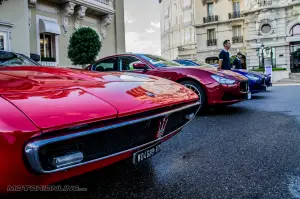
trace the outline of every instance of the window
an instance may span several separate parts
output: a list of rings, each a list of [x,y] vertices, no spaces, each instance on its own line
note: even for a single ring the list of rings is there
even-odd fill
[[[191,22],[192,20],[192,12],[190,11],[184,11],[183,15],[184,19],[184,23]]]
[[[165,30],[166,31],[170,28],[170,24],[169,20],[165,20],[165,28],[164,26]]]
[[[213,3],[209,3],[208,5],[207,3],[207,10],[208,16],[213,16]]]
[[[8,50],[8,46],[7,33],[5,32],[0,31],[0,50]]]
[[[103,60],[102,60],[92,65],[92,70],[97,71],[118,71],[117,58],[108,58]]]
[[[138,58],[131,56],[125,56],[123,57],[119,57],[119,67],[121,71],[132,70],[134,70],[133,65],[133,64],[138,63],[144,63],[142,62]]]
[[[235,1],[234,3],[233,1],[233,12],[235,13],[239,13],[240,11],[240,2],[239,1]]]
[[[298,35],[300,35],[300,24],[298,24],[294,26],[290,31],[291,36]]]
[[[189,8],[191,8],[191,0],[183,0],[183,7],[184,9]]]
[[[185,42],[191,41],[191,31],[192,30],[189,29],[185,30]]]
[[[46,34],[42,33],[41,35],[40,33],[40,50],[41,60],[50,61],[54,61],[55,63],[55,35],[53,34]]]
[[[215,29],[208,29],[207,32],[207,38],[208,40],[212,40],[215,39]]]
[[[235,37],[243,35],[241,33],[241,26],[240,25],[238,26],[233,26],[232,28],[234,38]]]
[[[180,43],[180,40],[179,31],[175,31],[173,34],[173,43],[176,44]]]
[[[261,26],[261,29],[262,33],[266,34],[270,32],[271,30],[271,25],[269,24],[265,24]]]

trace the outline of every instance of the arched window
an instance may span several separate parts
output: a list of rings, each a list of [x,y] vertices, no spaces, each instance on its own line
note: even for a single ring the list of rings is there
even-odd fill
[[[290,31],[290,35],[292,36],[296,35],[300,35],[300,24],[296,24],[298,25],[293,26]]]

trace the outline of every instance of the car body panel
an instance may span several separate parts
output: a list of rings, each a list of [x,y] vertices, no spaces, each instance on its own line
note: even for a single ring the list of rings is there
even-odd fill
[[[224,73],[233,73],[238,74],[245,77],[249,79],[249,85],[250,91],[252,94],[267,90],[266,89],[266,82],[265,77],[261,74],[250,71],[249,71],[242,69],[233,69],[229,70],[225,70],[228,71]],[[190,60],[173,60],[179,63],[183,63],[187,65],[190,64],[195,65],[199,65],[197,66],[202,67],[201,64]],[[254,76],[258,78],[257,80],[252,79],[247,77],[248,74]],[[211,66],[215,66],[213,67],[209,67],[213,69],[215,68],[215,70],[219,70],[217,68],[218,64],[210,65]],[[210,64],[202,63],[205,65],[209,65]]]
[[[0,165],[0,192],[6,192],[9,185],[47,185],[106,166],[131,157],[135,151],[148,147],[148,143],[111,156],[99,161],[49,174],[38,174],[32,170],[26,155],[28,151],[27,144],[36,141],[45,141],[55,138],[59,140],[62,135],[70,136],[76,132],[80,137],[82,128],[93,128],[87,125],[111,125],[126,120],[130,125],[131,117],[138,113],[145,113],[150,111],[156,111],[161,107],[166,107],[172,110],[174,105],[182,106],[184,104],[198,103],[198,96],[192,91],[177,83],[157,77],[123,72],[113,72],[101,73],[88,71],[46,67],[13,66],[13,67],[0,67],[0,111],[0,157],[2,161]],[[182,126],[166,136],[154,141],[160,143],[170,138],[181,130]]]
[[[116,72],[103,74],[86,71],[78,71],[74,72],[69,69],[61,69],[63,70],[48,68],[51,72],[45,72],[46,67],[26,67],[6,67],[6,70],[0,68],[0,80],[2,83],[0,86],[0,94],[16,106],[22,111],[41,129],[52,128],[56,126],[72,124],[75,122],[84,122],[94,120],[114,118],[129,115],[156,108],[164,107],[166,103],[172,105],[190,100],[196,97],[194,93],[178,84],[159,78],[129,73],[124,73]],[[150,97],[145,94],[148,92],[153,93],[156,97]],[[85,104],[88,100],[92,104]],[[95,110],[95,106],[101,108]],[[66,72],[60,74],[59,71]],[[12,94],[7,91],[14,92]]]
[[[249,79],[237,73],[230,71],[222,70],[218,70],[214,68],[208,67],[200,68],[197,66],[183,66],[178,64],[178,66],[175,65],[170,67],[157,67],[143,57],[144,54],[119,54],[105,57],[86,67],[86,70],[97,70],[92,66],[103,60],[114,59],[119,59],[123,57],[134,57],[138,59],[143,63],[144,63],[148,66],[148,70],[128,70],[128,72],[134,73],[145,74],[153,76],[157,76],[177,82],[185,80],[194,80],[200,83],[205,91],[207,95],[207,104],[210,105],[227,104],[231,104],[239,102],[247,99],[247,92],[241,92],[240,87],[240,82],[242,81],[246,82]],[[224,85],[220,84],[210,76],[214,74],[230,79],[235,80],[236,84],[232,86]],[[229,100],[223,100],[222,98],[225,94],[232,95],[233,99]],[[117,69],[121,71],[120,67]]]

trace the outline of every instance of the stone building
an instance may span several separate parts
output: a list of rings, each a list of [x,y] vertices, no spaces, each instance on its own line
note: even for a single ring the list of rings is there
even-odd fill
[[[196,59],[196,41],[194,24],[195,18],[195,0],[159,0],[160,6],[161,20],[161,48],[162,56],[171,59],[181,58],[186,59]]]
[[[191,7],[191,21],[189,25],[184,26],[185,23],[179,23],[182,19],[184,15],[182,10],[176,10],[174,5],[184,5],[185,0],[161,0],[162,44],[162,55],[173,58],[180,57],[180,50],[176,55],[176,42],[182,45],[185,37],[182,27],[190,28],[193,24],[194,28],[190,38],[195,38],[194,45],[196,45],[197,60],[209,63],[213,63],[217,61],[220,50],[223,49],[223,41],[227,39],[231,40],[232,46],[230,53],[233,55],[241,51],[245,56],[245,60],[247,68],[252,68],[268,64],[278,68],[286,68],[292,72],[300,72],[300,0],[212,0],[186,1],[187,7]],[[176,39],[176,30],[180,30],[181,40]],[[175,20],[178,15],[180,20]],[[191,5],[187,4],[191,1]]]
[[[196,30],[197,46],[197,59],[208,63],[212,63],[216,62],[220,51],[223,49],[223,41],[227,39],[231,40],[232,46],[230,53],[235,54],[238,52],[246,53],[245,42],[245,36],[246,28],[244,22],[244,18],[242,14],[244,7],[244,0],[203,0],[199,1],[196,1],[196,19],[195,26]]]
[[[299,52],[300,50],[300,0],[268,0],[262,1],[246,0],[246,7],[244,12],[246,29],[245,34],[247,45],[247,52],[248,66],[251,67],[262,66],[262,57],[264,57],[265,64],[271,64],[275,67],[279,67],[286,68],[292,72],[300,72],[300,68],[299,64],[300,56]],[[261,47],[263,43],[264,48]]]
[[[41,64],[46,65],[55,66],[59,65],[66,66],[71,65],[71,61],[67,58],[67,49],[70,37],[76,28],[81,27],[90,27],[97,31],[102,41],[102,47],[98,58],[112,54],[125,52],[125,38],[124,15],[124,4],[123,0],[0,0],[0,50],[6,50],[26,54],[24,55],[37,54],[41,56]]]

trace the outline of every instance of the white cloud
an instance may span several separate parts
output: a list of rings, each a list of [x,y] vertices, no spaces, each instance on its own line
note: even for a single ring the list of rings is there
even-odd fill
[[[147,31],[145,32],[150,33],[154,33],[155,31],[151,28],[145,30]]]
[[[131,17],[129,13],[125,11],[124,15],[124,19],[125,25],[127,23],[128,24],[132,24],[135,20],[136,19],[132,18],[132,15]]]
[[[158,22],[156,23],[151,21],[151,26],[152,26],[156,28],[160,28],[160,22]]]
[[[161,43],[160,45],[160,40],[141,40],[140,38],[140,34],[136,32],[126,32],[125,38],[126,42],[126,50],[127,52],[138,53],[147,53],[151,54],[160,55],[160,49]]]

